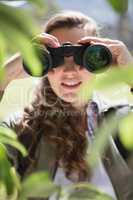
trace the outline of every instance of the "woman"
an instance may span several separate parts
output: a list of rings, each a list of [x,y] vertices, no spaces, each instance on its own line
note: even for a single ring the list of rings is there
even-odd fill
[[[14,163],[19,173],[23,177],[34,171],[47,170],[57,184],[71,184],[72,182],[87,181],[97,185],[114,197],[120,198],[120,193],[122,193],[112,180],[110,173],[107,173],[102,163],[100,161],[98,168],[92,172],[90,170],[85,158],[88,144],[91,140],[91,131],[93,132],[88,122],[94,121],[93,125],[96,125],[99,118],[99,109],[96,103],[92,101],[85,103],[81,102],[77,94],[79,89],[85,81],[90,81],[95,75],[87,70],[86,68],[75,63],[73,56],[64,57],[64,63],[56,68],[49,70],[47,75],[43,77],[35,95],[35,99],[29,107],[25,108],[23,115],[19,118],[17,115],[17,119],[11,120],[10,125],[18,134],[19,139],[26,147],[29,153],[28,157],[22,158],[16,150],[10,150],[10,158]],[[50,19],[46,24],[44,32],[38,36],[39,41],[45,46],[49,46],[55,48],[59,47],[64,43],[69,42],[73,44],[101,44],[107,47],[110,51],[112,55],[113,61],[118,67],[133,62],[133,59],[126,46],[121,41],[108,39],[109,38],[100,38],[98,28],[96,22],[92,19],[78,12],[63,12]],[[88,117],[87,119],[86,109],[88,112]],[[121,199],[125,200],[125,195]],[[59,182],[59,177],[61,177]]]

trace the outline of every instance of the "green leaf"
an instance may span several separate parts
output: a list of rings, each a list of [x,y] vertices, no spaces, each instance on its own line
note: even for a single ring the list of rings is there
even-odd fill
[[[18,30],[10,26],[10,24],[6,23],[8,24],[1,23],[1,28],[4,30],[6,30],[5,35],[8,40],[8,43],[12,43],[20,50],[23,57],[27,63],[29,67],[29,71],[30,69],[32,73],[34,76],[34,74],[39,76],[39,74],[43,72],[42,71],[43,68],[36,54],[36,52],[33,45],[32,45],[30,40],[23,34]],[[8,32],[12,32],[13,33],[9,35]]]
[[[117,13],[122,14],[126,12],[128,8],[128,0],[107,0],[107,1]]]
[[[37,13],[37,16],[42,16],[43,14],[43,16],[47,13],[49,6],[48,2],[45,0],[39,0],[37,1],[31,0],[26,1],[31,4],[33,5],[31,6],[35,5],[37,8],[34,13],[36,15]]]
[[[95,186],[92,185],[88,183],[77,183],[79,184],[70,185],[72,186],[67,186],[61,190],[61,195],[60,200],[112,200],[114,199],[105,193],[101,191]]]
[[[20,183],[20,181],[17,174],[16,173],[15,169],[12,167],[11,169],[10,167],[10,172],[13,179],[14,185],[13,190],[11,194],[7,194],[7,190],[6,186],[2,181],[1,179],[0,182],[0,200],[18,200],[18,194],[21,188]]]
[[[35,75],[36,76],[40,76],[38,75],[42,74],[43,67],[39,59],[38,58],[35,50],[34,47],[25,37],[19,36],[18,40],[17,40],[19,47],[19,48],[21,51],[21,53],[24,59],[28,66],[30,71],[31,71],[33,76]]]
[[[102,155],[107,146],[108,142],[109,135],[113,135],[117,133],[116,132],[118,124],[118,117],[114,115],[110,115],[106,120],[106,124],[103,120],[103,122],[97,130],[95,130],[95,134],[96,136],[91,145],[89,149],[88,150],[86,159],[87,159],[89,164],[92,169],[97,165],[99,157]]]
[[[27,36],[31,38],[40,31],[38,29],[37,27],[37,23],[36,25],[34,21],[33,21],[31,16],[28,13],[28,12],[20,10],[20,9],[13,7],[1,4],[0,5],[0,26],[2,22],[3,23],[6,25],[6,24],[18,30],[22,33],[23,33]],[[4,29],[1,29],[1,31],[2,33],[8,30]],[[10,32],[6,32],[9,34],[10,36]]]
[[[5,144],[11,145],[12,146],[19,150],[23,156],[27,156],[28,153],[27,152],[24,146],[16,140],[11,139],[7,137],[1,135],[0,138],[0,143]]]
[[[22,189],[20,193],[20,197],[19,200],[21,200],[27,197],[47,197],[54,193],[58,190],[58,187],[52,183],[52,182],[49,178],[48,174],[43,172],[39,172],[39,173],[32,174],[31,176],[27,177],[23,183],[22,184]]]
[[[33,4],[39,8],[42,8],[40,9],[44,8],[44,5],[46,8],[47,5],[45,0],[37,0],[39,1],[31,0],[27,0],[28,3]]]
[[[0,200],[6,200],[7,198],[7,192],[5,184],[1,181],[3,180],[0,180]]]
[[[18,200],[18,192],[16,187],[14,187],[14,189],[12,193],[12,194],[7,196],[6,200]]]
[[[80,100],[83,101],[88,102],[88,100],[92,98],[93,92],[96,90],[106,89],[110,87],[114,86],[119,83],[126,83],[132,86],[133,84],[133,66],[131,65],[129,65],[124,68],[124,70],[122,67],[122,69],[115,67],[112,69],[112,68],[106,72],[100,75],[97,75],[93,77],[90,85],[90,80],[84,83],[80,89],[78,93],[79,97]]]
[[[132,113],[130,114],[123,119],[121,121],[119,125],[119,131],[120,139],[122,143],[125,147],[125,148],[129,150],[133,150],[133,115]]]
[[[9,44],[13,44],[13,46],[20,50],[24,58],[28,65],[30,70],[31,70],[33,75],[35,74],[39,75],[42,71],[42,67],[40,63],[39,59],[37,59],[37,56],[33,46],[31,44],[31,39],[39,32],[37,27],[28,13],[25,12],[19,9],[1,4],[0,5],[0,23],[1,31],[4,36],[5,40],[5,43]]]
[[[11,166],[9,160],[8,162],[6,151],[4,146],[0,143],[0,179],[5,185],[7,190],[7,194],[12,194],[14,186],[14,184],[10,171]]]
[[[0,138],[1,136],[1,135],[7,137],[11,139],[15,139],[16,141],[17,137],[17,136],[15,132],[11,129],[6,127],[0,126]]]
[[[15,184],[15,188],[18,188],[16,189],[20,191],[21,188],[20,177],[17,173],[15,168],[13,167],[12,166],[10,170],[11,174],[11,175]]]
[[[0,142],[3,144],[7,144],[12,146],[19,150],[22,154],[24,156],[28,155],[27,154],[27,151],[23,145],[17,140],[17,136],[15,132],[11,129],[6,127],[0,126]]]
[[[4,62],[6,54],[5,51],[6,53],[6,46],[5,39],[2,33],[0,31],[0,66],[1,68],[4,64]]]
[[[17,200],[18,198],[18,194],[17,189],[15,186],[13,191],[12,194],[8,195],[7,192],[5,184],[1,181],[0,182],[0,200]]]
[[[2,33],[0,33],[0,83],[4,78],[4,68],[3,68],[6,55],[6,46],[5,39]]]

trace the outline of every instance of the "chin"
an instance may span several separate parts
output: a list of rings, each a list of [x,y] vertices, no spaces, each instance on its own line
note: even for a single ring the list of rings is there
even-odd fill
[[[76,102],[77,102],[77,94],[66,94],[62,95],[61,99],[66,102],[68,103],[72,103],[72,104]]]

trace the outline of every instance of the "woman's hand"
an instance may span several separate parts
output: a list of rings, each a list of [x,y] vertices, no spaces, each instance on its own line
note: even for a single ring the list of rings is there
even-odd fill
[[[90,37],[86,37],[82,38],[82,39],[78,41],[78,43],[83,44],[87,43],[94,44],[100,44],[105,46],[111,51],[113,59],[113,64],[121,65],[125,65],[131,63],[133,63],[133,58],[129,51],[124,43],[118,40],[113,40],[104,38]]]
[[[42,33],[38,35],[34,38],[36,40],[42,44],[47,45],[45,46],[55,47],[56,48],[60,46],[60,44],[57,38],[52,35],[46,33]]]

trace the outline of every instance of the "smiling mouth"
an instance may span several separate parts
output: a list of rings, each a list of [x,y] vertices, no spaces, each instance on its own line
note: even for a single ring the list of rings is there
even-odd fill
[[[65,82],[61,83],[61,86],[66,89],[74,89],[78,88],[81,84],[81,81],[77,82]]]

